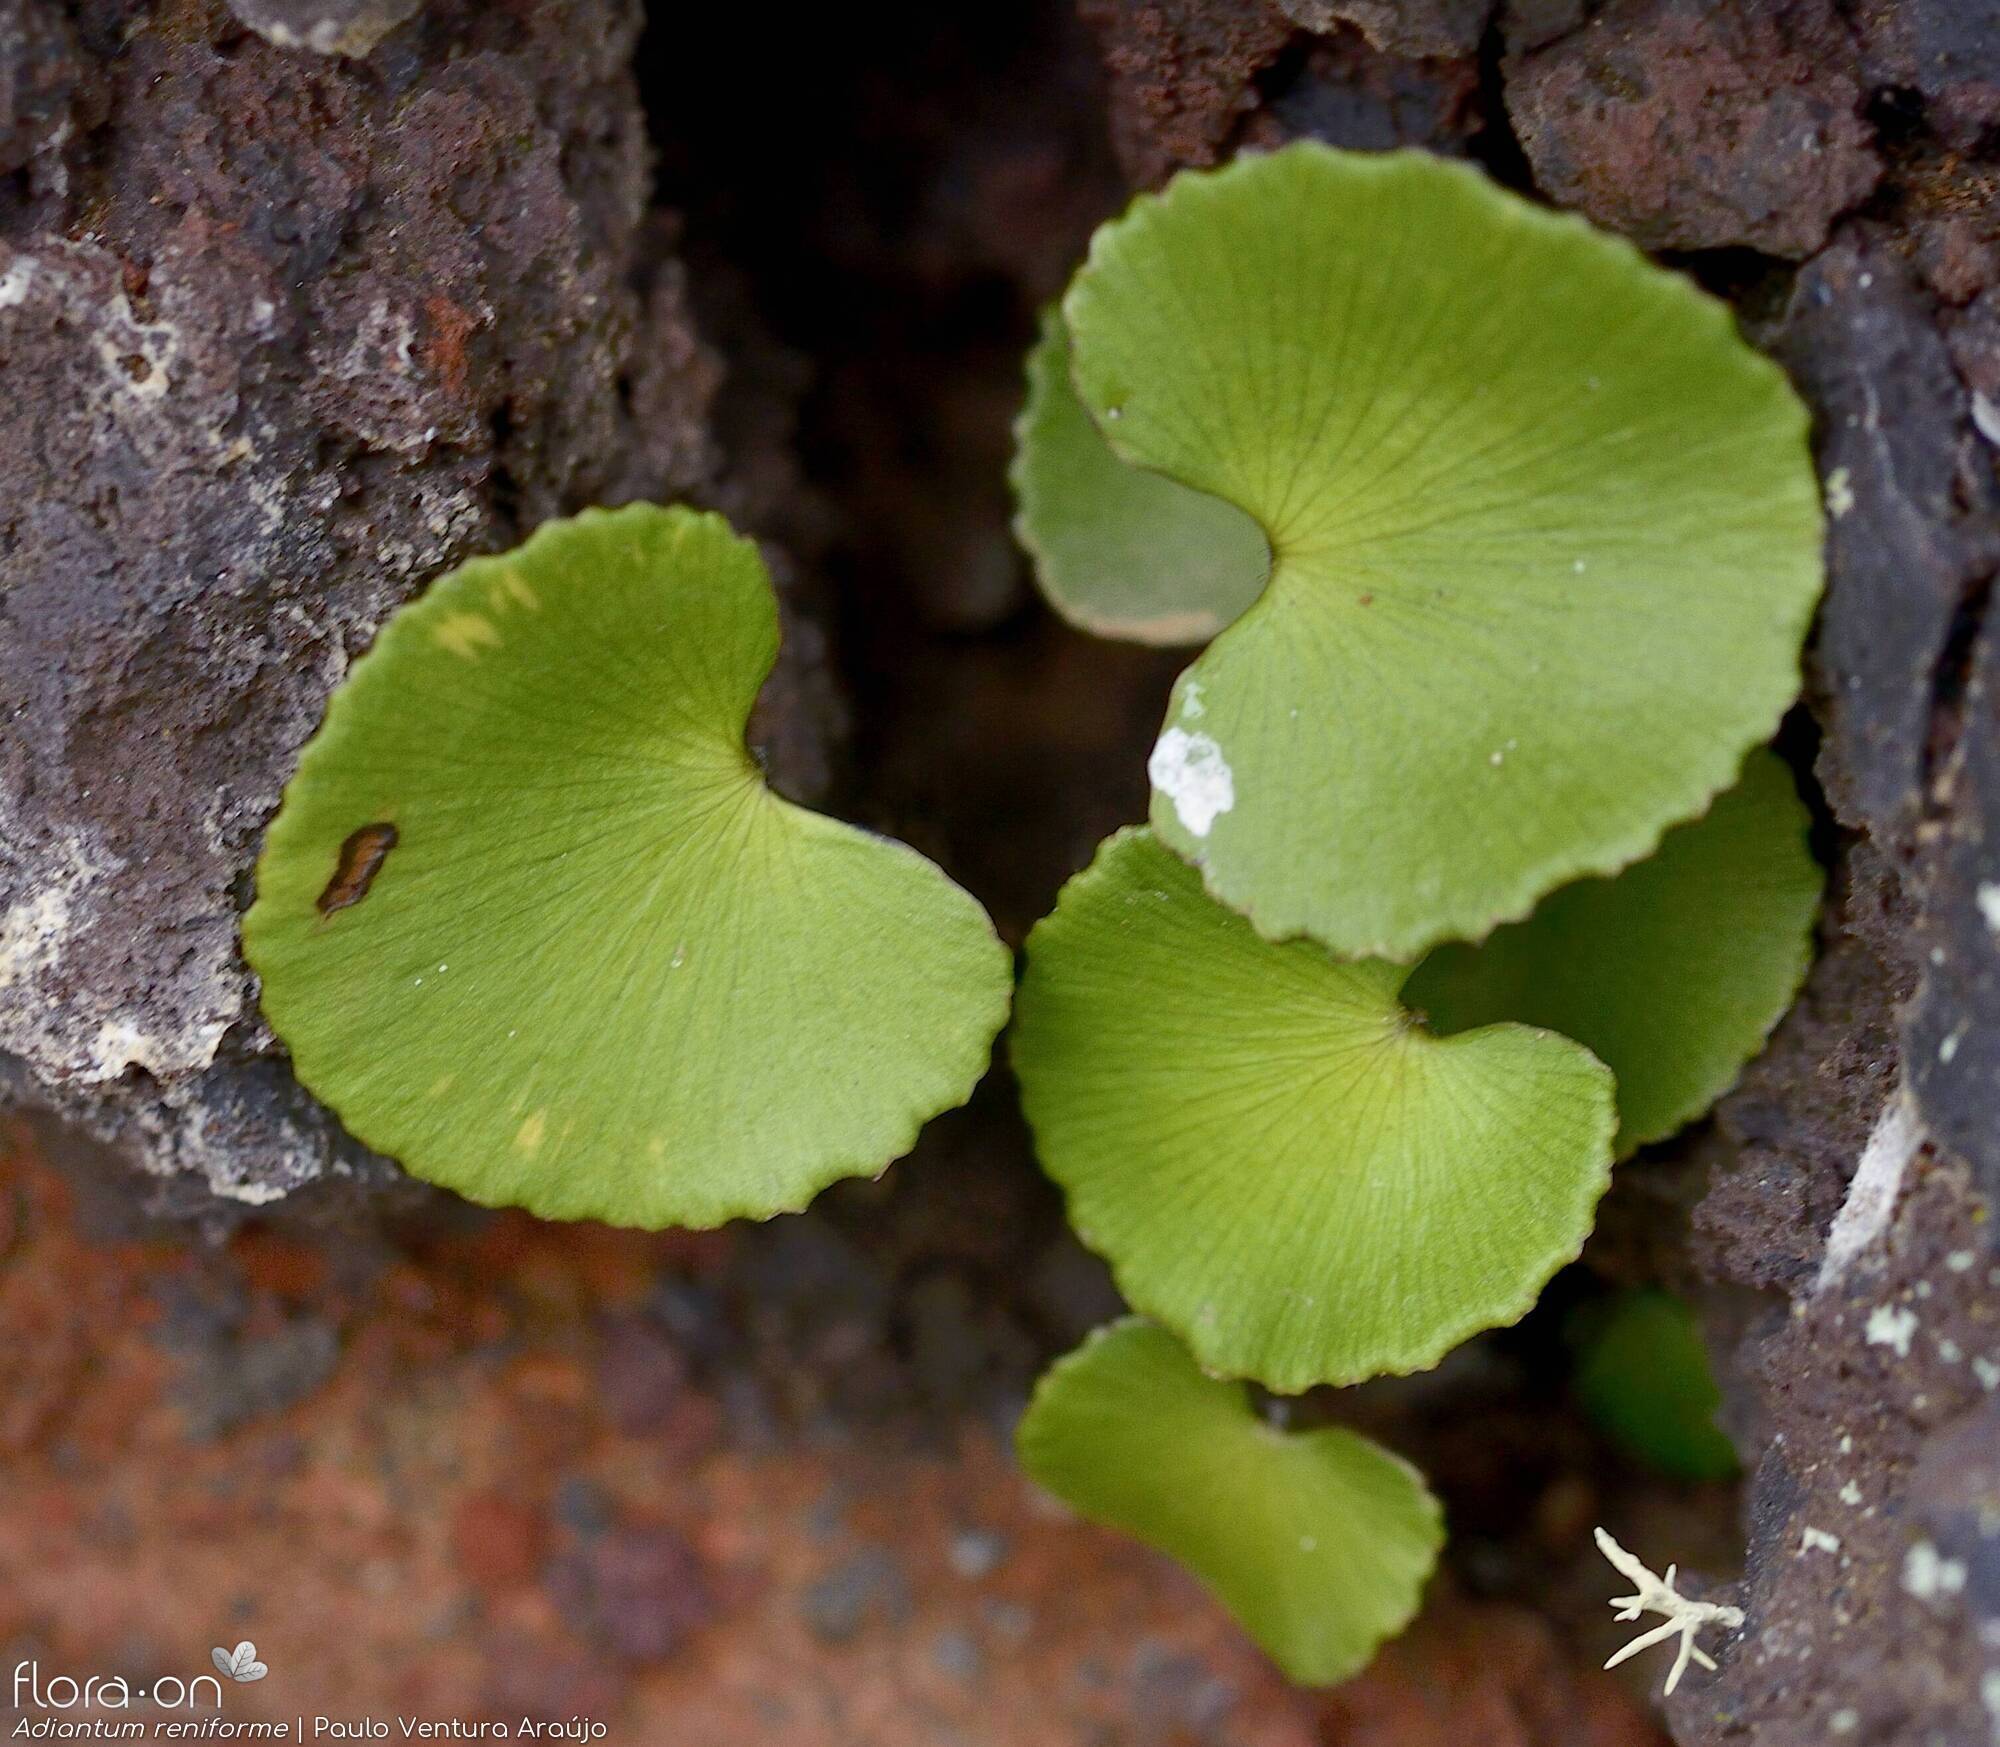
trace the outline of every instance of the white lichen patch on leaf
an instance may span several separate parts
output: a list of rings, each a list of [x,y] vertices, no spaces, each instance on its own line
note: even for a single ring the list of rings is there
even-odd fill
[[[1665,1615],[1664,1623],[1641,1634],[1610,1657],[1604,1665],[1607,1670],[1658,1642],[1678,1634],[1681,1645],[1664,1686],[1664,1694],[1672,1694],[1691,1659],[1712,1672],[1718,1665],[1694,1643],[1697,1634],[1711,1624],[1733,1632],[1742,1626],[1745,1616],[1739,1608],[1683,1598],[1675,1589],[1677,1567],[1670,1564],[1664,1577],[1655,1574],[1600,1527],[1594,1531],[1596,1543],[1607,1560],[1636,1586],[1634,1595],[1613,1598],[1609,1604],[1620,1621],[1636,1621],[1645,1611]]]
[[[1207,837],[1217,816],[1231,810],[1235,803],[1233,775],[1217,741],[1208,735],[1170,727],[1160,737],[1148,761],[1148,776],[1154,788],[1169,798],[1183,827],[1196,837]]]

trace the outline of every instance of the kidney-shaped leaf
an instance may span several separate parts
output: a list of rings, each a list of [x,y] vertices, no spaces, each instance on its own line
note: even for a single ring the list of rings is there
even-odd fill
[[[1074,625],[1103,636],[1154,644],[1204,643],[1240,615],[1261,592],[1270,571],[1270,552],[1258,524],[1237,507],[1117,459],[1076,397],[1069,370],[1070,347],[1059,309],[1051,309],[1027,366],[1028,398],[1016,430],[1016,451],[1010,475],[1018,506],[1016,535],[1034,560],[1038,582],[1049,601]]]
[[[1077,1232],[1109,1260],[1128,1301],[1182,1335],[1208,1371],[1254,1378],[1280,1392],[1426,1368],[1472,1332],[1518,1319],[1556,1268],[1578,1254],[1608,1177],[1615,1122],[1611,1074],[1582,1047],[1548,1032],[1506,1023],[1442,1039],[1424,1032],[1397,999],[1406,969],[1381,962],[1339,963],[1309,940],[1273,945],[1203,893],[1197,876],[1143,829],[1113,836],[1031,935],[1011,1053],[1043,1166],[1065,1188]]]
[[[1444,1537],[1440,1509],[1416,1470],[1369,1440],[1339,1427],[1285,1434],[1257,1417],[1243,1385],[1206,1378],[1171,1335],[1136,1318],[1098,1331],[1044,1375],[1017,1432],[1017,1449],[1030,1476],[1089,1518],[1119,1528],[1165,1552],[1198,1575],[1291,1678],[1307,1684],[1332,1684],[1353,1675],[1413,1617]]]
[[[1788,768],[1762,748],[1747,761],[1741,782],[1716,800],[1706,817],[1668,832],[1656,854],[1614,877],[1580,880],[1549,896],[1527,921],[1501,928],[1480,945],[1448,944],[1426,957],[1405,986],[1403,999],[1440,1032],[1451,1033],[1508,1019],[1546,1027],[1584,1044],[1614,1071],[1620,1116],[1619,1153],[1665,1137],[1708,1109],[1755,1054],[1796,993],[1811,960],[1813,923],[1824,878],[1808,847],[1808,816]]]
[[[244,934],[267,1012],[305,1081],[365,1143],[477,1201],[638,1225],[701,1225],[799,1207],[834,1178],[877,1170],[909,1147],[921,1122],[970,1093],[1008,1006],[1009,959],[979,905],[912,850],[788,804],[768,791],[741,735],[778,645],[775,599],[758,552],[715,515],[636,506],[548,525],[512,554],[469,562],[395,616],[336,693],[271,825]]]
[[[1249,512],[1273,553],[1269,586],[1180,679],[1152,765],[1154,829],[1270,939],[1308,932],[1344,955],[1410,959],[1439,940],[1479,937],[1569,879],[1626,866],[1725,787],[1798,690],[1798,651],[1820,587],[1820,521],[1804,411],[1777,368],[1739,340],[1727,308],[1616,239],[1499,190],[1473,168],[1410,152],[1358,156],[1307,143],[1176,181],[1100,230],[1064,304],[1079,399],[1119,456]],[[1044,551],[1086,547],[1077,495],[1043,496],[1030,538]],[[1161,611],[1185,610],[1185,584],[1161,584]],[[1152,571],[1171,578],[1178,554],[1162,543]],[[1125,592],[1119,615],[1143,621],[1147,604]]]

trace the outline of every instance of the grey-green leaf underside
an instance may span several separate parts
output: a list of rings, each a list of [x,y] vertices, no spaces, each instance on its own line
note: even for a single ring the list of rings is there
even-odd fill
[[[1112,452],[1077,398],[1069,373],[1070,347],[1059,308],[1044,315],[1041,339],[1028,357],[1028,398],[1016,430],[1016,452],[1010,476],[1019,508],[1015,526],[1046,597],[1072,623],[1101,636],[1152,644],[1198,644],[1209,640],[1250,606],[1269,578],[1270,554],[1260,526],[1240,508],[1124,462]]]

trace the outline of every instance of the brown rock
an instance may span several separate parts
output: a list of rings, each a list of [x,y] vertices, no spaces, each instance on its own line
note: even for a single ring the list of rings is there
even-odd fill
[[[231,10],[261,36],[278,47],[354,57],[367,55],[388,33],[415,15],[423,0],[230,0]]]
[[[54,149],[80,121],[87,127],[100,116],[104,97],[102,76],[83,49],[77,22],[65,9],[32,0],[0,0],[0,174],[14,174],[42,153]]]
[[[1357,30],[1345,29],[1312,45],[1287,79],[1271,82],[1265,105],[1243,126],[1243,143],[1273,149],[1302,136],[1351,150],[1381,150],[1415,145],[1450,154],[1461,153],[1482,124],[1479,67],[1474,59],[1413,59],[1377,50]]]
[[[1834,219],[1869,195],[1881,171],[1864,121],[1853,43],[1828,0],[1614,0],[1577,32],[1509,62],[1506,80],[1507,107],[1543,190],[1648,248],[1681,250],[1744,246],[1787,257],[1804,257],[1824,240]]]
[[[488,1594],[532,1583],[541,1568],[545,1547],[545,1526],[541,1512],[499,1491],[488,1491],[466,1494],[453,1515],[451,1527],[452,1550],[460,1569],[476,1588]]]
[[[1215,163],[1239,119],[1256,104],[1255,75],[1277,58],[1295,27],[1271,0],[1219,5],[1209,0],[1080,0],[1080,12],[1099,34],[1105,63],[1112,76],[1112,133],[1122,163],[1134,182],[1149,185],[1163,181],[1173,168]]]
[[[1538,1747],[1559,1742],[1565,1747],[1663,1747],[1661,1733],[1608,1676],[1570,1664],[1546,1621],[1530,1612],[1501,1604],[1471,1602],[1448,1594],[1436,1597],[1410,1633],[1388,1645],[1361,1675],[1328,1695],[1321,1705],[1325,1739],[1342,1747]]]
[[[2000,123],[2000,0],[1858,0],[1850,9],[1869,83],[1912,90],[1924,100],[1927,123],[1948,143],[1962,147],[1977,146],[1983,133]]]
[[[1475,53],[1496,0],[1279,0],[1280,7],[1295,24],[1321,35],[1333,34],[1342,24],[1356,26],[1375,48],[1400,56],[1464,58]]]
[[[693,1549],[680,1535],[662,1526],[616,1525],[554,1561],[546,1580],[550,1597],[572,1629],[585,1642],[633,1664],[658,1662],[674,1654],[688,1637],[711,1620],[713,1609],[709,1582]]]

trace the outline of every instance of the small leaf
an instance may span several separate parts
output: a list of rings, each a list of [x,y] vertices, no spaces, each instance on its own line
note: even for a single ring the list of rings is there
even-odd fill
[[[1138,1319],[1127,1319],[1097,1332],[1043,1376],[1017,1432],[1017,1448],[1028,1475],[1091,1519],[1123,1529],[1181,1562],[1204,1582],[1291,1678],[1307,1684],[1333,1684],[1354,1674],[1413,1617],[1443,1540],[1441,1511],[1416,1470],[1369,1440],[1339,1427],[1284,1434],[1257,1417],[1242,1385],[1206,1378],[1169,1334]]]
[[[1593,1306],[1583,1321],[1574,1389],[1586,1412],[1613,1441],[1646,1464],[1672,1477],[1696,1482],[1729,1479],[1740,1470],[1736,1450],[1714,1420],[1721,1401],[1695,1314],[1687,1304],[1662,1290],[1644,1289],[1622,1293],[1607,1306]]]
[[[1181,677],[1154,763],[1153,827],[1269,939],[1310,933],[1344,956],[1411,960],[1439,940],[1477,938],[1569,880],[1628,866],[1732,781],[1747,748],[1767,739],[1799,686],[1799,649],[1821,585],[1820,519],[1804,411],[1779,370],[1740,341],[1726,307],[1607,234],[1504,193],[1473,168],[1416,153],[1348,154],[1307,142],[1178,179],[1100,230],[1064,303],[1077,396],[1117,455],[1254,516],[1274,555],[1269,586]],[[1076,493],[1036,505],[1031,537],[1044,555],[1089,550],[1091,506]],[[1185,610],[1191,594],[1168,542],[1153,547],[1158,602],[1118,583],[1119,619]],[[1093,599],[1065,564],[1053,566],[1060,600]],[[1119,557],[1118,576],[1137,581],[1148,568],[1136,546]]]
[[[770,793],[741,739],[745,720],[778,648],[775,600],[758,552],[714,516],[640,505],[547,525],[516,552],[467,563],[394,618],[335,695],[271,826],[243,936],[274,1028],[292,1050],[300,1077],[364,1142],[477,1201],[643,1226],[698,1225],[798,1208],[834,1178],[874,1172],[910,1146],[922,1121],[968,1096],[1008,1006],[1009,958],[977,903],[912,850],[793,806]]]
[[[1426,1034],[1396,999],[1407,970],[1383,962],[1339,963],[1313,942],[1270,943],[1202,892],[1197,875],[1142,830],[1112,837],[1031,934],[1011,1053],[1043,1165],[1066,1190],[1074,1226],[1111,1264],[1128,1301],[1183,1336],[1207,1371],[1254,1378],[1281,1392],[1428,1367],[1469,1334],[1522,1316],[1550,1275],[1579,1251],[1608,1178],[1614,1118],[1611,1074],[1579,1044],[1519,1025],[1497,1025],[1444,1040]]]
[[[1018,505],[1016,535],[1034,560],[1044,595],[1071,623],[1102,636],[1153,644],[1204,643],[1240,615],[1264,588],[1270,568],[1270,551],[1258,523],[1230,504],[1123,462],[1114,455],[1076,397],[1069,373],[1069,345],[1059,309],[1050,309],[1027,363],[1028,399],[1016,429],[1016,454],[1010,474]]]
[[[1791,1003],[1812,960],[1812,928],[1824,878],[1808,847],[1808,815],[1784,762],[1762,749],[1752,754],[1738,785],[1719,797],[1706,817],[1668,832],[1657,853],[1613,878],[1580,880],[1548,897],[1528,921],[1500,929],[1479,946],[1447,945],[1430,954],[1405,986],[1404,999],[1447,1035],[1505,1019],[1546,1027],[1586,1045],[1616,1076],[1620,1156],[1667,1135],[1706,1111],[1732,1083]]]

